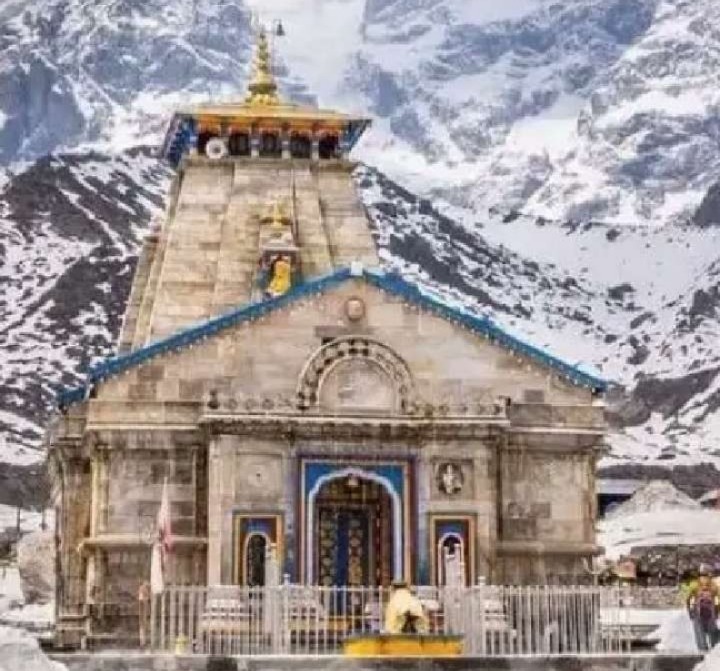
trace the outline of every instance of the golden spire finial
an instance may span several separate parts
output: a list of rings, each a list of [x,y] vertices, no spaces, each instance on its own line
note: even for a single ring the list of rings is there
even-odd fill
[[[279,104],[276,81],[272,73],[270,47],[265,29],[261,27],[258,34],[253,76],[248,86],[248,91],[246,102],[253,105],[270,106]]]
[[[272,219],[272,227],[275,229],[283,229],[286,223],[286,218],[283,211],[280,201],[275,201],[273,206],[271,215]]]
[[[284,230],[290,223],[290,218],[287,214],[285,205],[282,201],[278,199],[268,206],[266,215],[262,217],[262,221],[270,224],[271,229],[278,231]]]

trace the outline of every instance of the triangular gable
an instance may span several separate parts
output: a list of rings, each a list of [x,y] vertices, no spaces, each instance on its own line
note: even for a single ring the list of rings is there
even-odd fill
[[[607,390],[607,382],[580,369],[508,333],[486,316],[476,316],[464,310],[452,307],[438,299],[422,292],[418,286],[406,281],[396,274],[373,269],[354,270],[343,268],[329,275],[299,284],[283,296],[249,304],[182,331],[132,352],[112,358],[91,368],[83,385],[77,388],[61,391],[58,399],[61,406],[82,401],[95,385],[158,356],[185,348],[196,342],[242,323],[256,319],[303,298],[326,291],[354,277],[364,279],[373,286],[417,305],[443,318],[458,324],[513,352],[523,355],[555,371],[573,384],[589,388],[598,393]]]

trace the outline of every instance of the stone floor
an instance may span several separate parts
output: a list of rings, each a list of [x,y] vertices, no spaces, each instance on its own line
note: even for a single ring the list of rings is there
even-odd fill
[[[283,658],[273,657],[233,658],[194,656],[152,655],[113,652],[92,654],[72,653],[50,655],[53,659],[66,665],[69,671],[691,671],[701,658],[690,655],[644,655],[535,658],[501,657],[493,658],[397,659],[375,658],[357,659],[341,657],[299,657]]]

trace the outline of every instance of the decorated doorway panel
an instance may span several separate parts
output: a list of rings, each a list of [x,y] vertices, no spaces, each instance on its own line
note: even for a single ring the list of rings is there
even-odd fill
[[[318,583],[324,586],[357,586],[390,584],[392,577],[392,508],[389,496],[378,483],[352,476],[330,481],[321,489],[317,496],[315,568]]]

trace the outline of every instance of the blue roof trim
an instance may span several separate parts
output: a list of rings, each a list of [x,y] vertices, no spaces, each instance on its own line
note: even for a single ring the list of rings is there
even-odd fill
[[[183,157],[196,140],[196,124],[194,118],[185,115],[175,114],[168,129],[161,151],[161,155],[170,162],[173,167],[177,167]]]
[[[156,356],[168,353],[183,348],[226,329],[249,320],[256,319],[307,296],[324,291],[343,282],[351,276],[350,269],[344,268],[329,275],[308,281],[296,286],[283,296],[249,304],[225,314],[179,332],[173,335],[127,354],[109,359],[93,367],[88,371],[85,383],[80,387],[62,390],[58,396],[59,405],[64,406],[84,400],[92,387],[98,383],[143,363]]]
[[[387,274],[373,270],[365,270],[365,277],[372,284],[391,293],[401,296],[449,320],[457,322],[475,332],[485,336],[509,350],[517,352],[555,370],[573,382],[582,386],[586,386],[598,391],[605,391],[609,385],[606,381],[564,361],[555,356],[512,335],[503,329],[486,316],[477,316],[463,310],[451,307],[442,301],[422,292],[418,286],[403,280],[398,274]]]
[[[169,125],[159,154],[175,168],[179,165],[182,159],[197,142],[197,123],[195,118],[192,114],[179,112],[174,114]],[[351,151],[364,133],[371,124],[370,120],[366,119],[353,120],[348,121],[342,135],[343,148],[347,151]]]
[[[94,385],[158,356],[181,349],[243,322],[261,317],[305,297],[325,291],[344,282],[354,276],[349,268],[343,268],[331,274],[299,284],[283,296],[250,304],[182,331],[130,353],[109,359],[90,369],[84,384],[76,388],[62,390],[58,396],[59,405],[64,406],[84,400]],[[364,269],[362,277],[372,285],[416,304],[446,319],[456,322],[512,351],[517,352],[553,369],[574,383],[599,391],[607,390],[607,382],[563,361],[552,355],[509,334],[485,316],[479,317],[465,311],[451,307],[441,301],[422,292],[417,286],[404,280],[398,275],[375,270]]]

